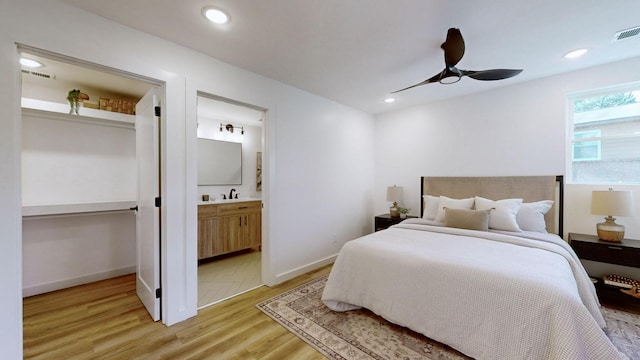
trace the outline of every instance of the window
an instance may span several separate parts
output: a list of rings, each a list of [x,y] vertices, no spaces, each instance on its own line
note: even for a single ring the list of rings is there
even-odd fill
[[[573,153],[572,161],[578,161],[601,160],[601,143],[600,139],[601,135],[601,130],[579,131],[574,130]],[[597,138],[598,140],[592,140]]]
[[[569,181],[573,183],[606,184],[640,184],[640,84],[571,95],[568,99],[571,108],[569,112],[568,155],[568,167]]]

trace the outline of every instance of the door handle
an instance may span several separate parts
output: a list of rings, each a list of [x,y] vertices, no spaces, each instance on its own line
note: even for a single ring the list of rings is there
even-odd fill
[[[137,205],[134,207],[130,207],[129,210],[136,211],[138,211],[138,206]]]

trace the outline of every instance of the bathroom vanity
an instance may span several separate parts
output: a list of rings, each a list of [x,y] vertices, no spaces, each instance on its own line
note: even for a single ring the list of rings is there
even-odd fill
[[[261,217],[262,204],[261,200],[252,199],[246,200],[235,200],[223,200],[209,203],[205,202],[198,204],[198,260],[203,259],[251,248],[261,248]]]

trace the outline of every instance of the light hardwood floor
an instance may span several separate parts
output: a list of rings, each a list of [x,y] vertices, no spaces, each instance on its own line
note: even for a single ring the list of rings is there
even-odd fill
[[[135,294],[135,275],[129,275],[36,296],[24,298],[24,359],[250,359],[325,359],[323,355],[257,309],[256,304],[325,274],[331,270],[329,265],[273,287],[264,286],[199,311],[197,316],[170,327],[152,321]]]

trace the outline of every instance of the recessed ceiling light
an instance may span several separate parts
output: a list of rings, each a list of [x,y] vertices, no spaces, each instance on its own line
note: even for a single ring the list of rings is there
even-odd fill
[[[582,56],[587,53],[588,49],[584,48],[580,49],[577,49],[569,52],[564,55],[563,57],[569,59],[573,59],[578,58]]]
[[[205,7],[202,11],[203,15],[210,21],[216,24],[225,24],[229,22],[230,18],[228,14],[221,10],[213,7]]]
[[[396,99],[391,97],[387,98],[384,101],[387,103],[392,103],[396,101]]]
[[[20,64],[26,67],[33,68],[38,68],[43,66],[43,64],[39,62],[32,59],[21,57],[20,60]]]

